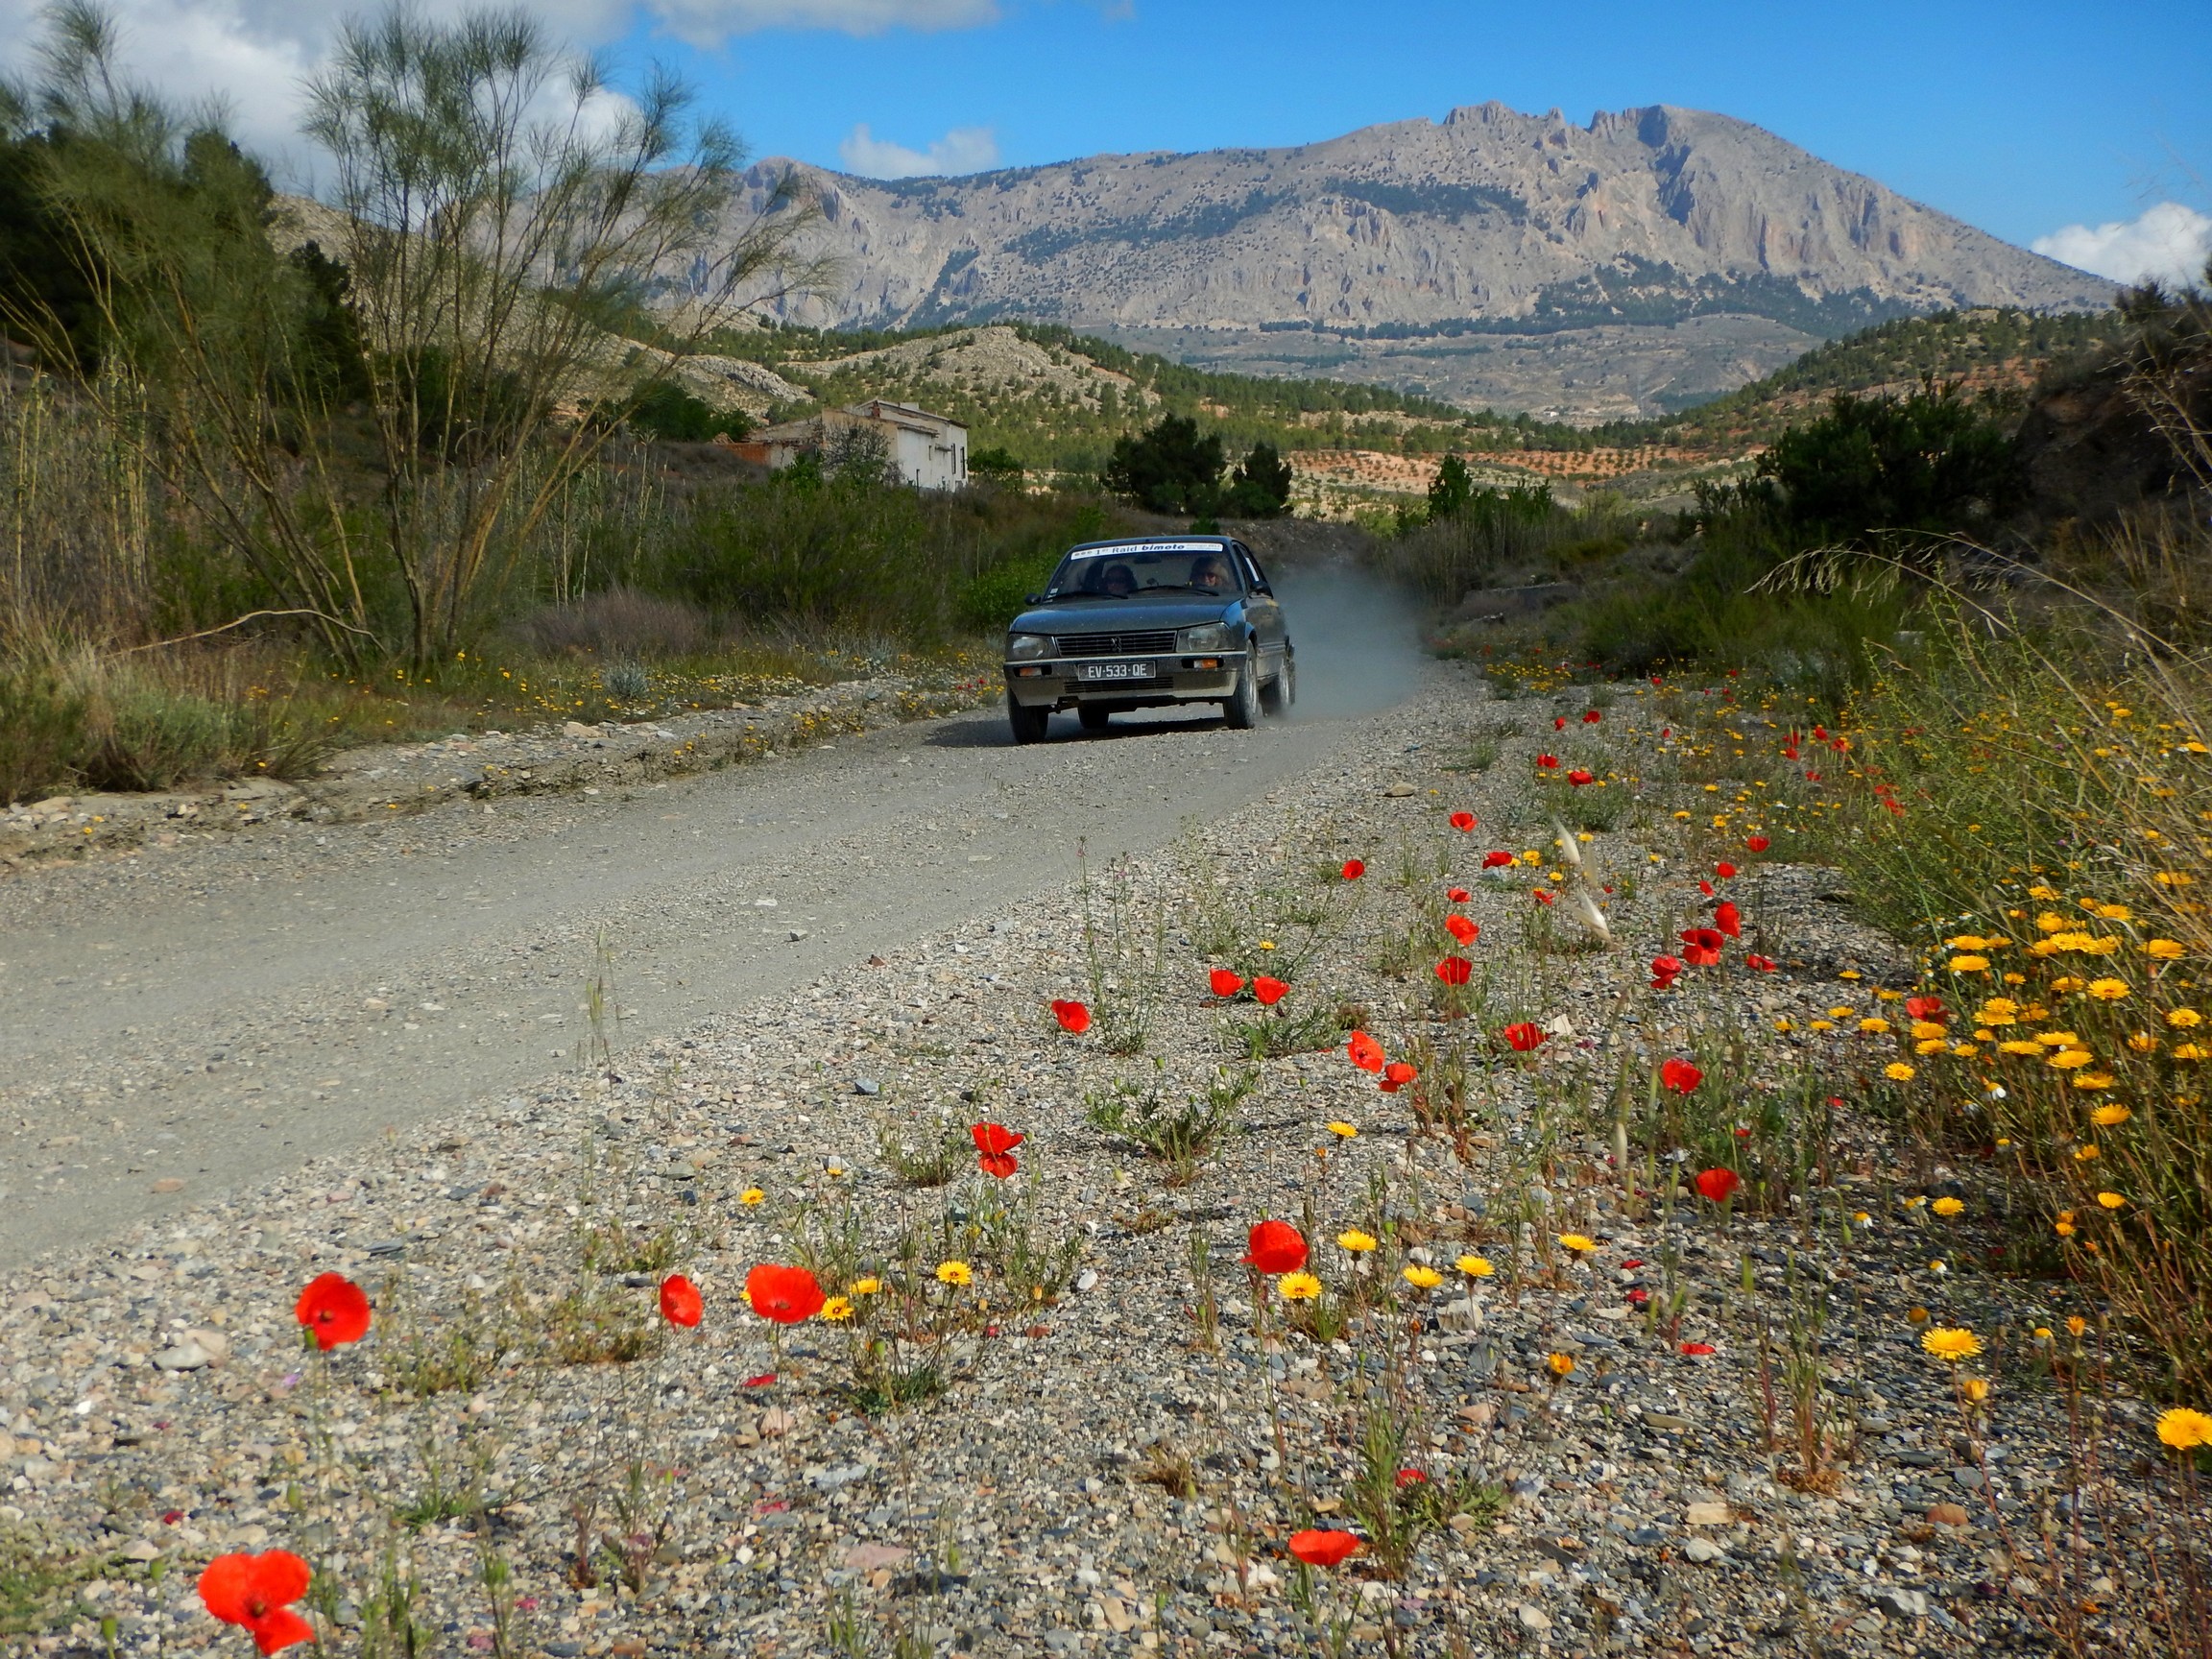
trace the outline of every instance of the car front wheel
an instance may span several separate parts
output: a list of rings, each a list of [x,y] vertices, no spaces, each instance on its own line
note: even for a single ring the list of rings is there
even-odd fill
[[[1022,705],[1010,696],[1008,702],[1009,722],[1014,741],[1018,744],[1031,744],[1046,740],[1051,710],[1046,707],[1028,707]]]
[[[1262,688],[1261,695],[1263,705],[1270,713],[1283,714],[1287,712],[1295,701],[1295,660],[1286,653],[1277,678]]]
[[[1235,695],[1222,705],[1226,725],[1233,730],[1252,730],[1260,723],[1261,702],[1257,680],[1257,658],[1255,654],[1247,658],[1246,665],[1239,671]]]

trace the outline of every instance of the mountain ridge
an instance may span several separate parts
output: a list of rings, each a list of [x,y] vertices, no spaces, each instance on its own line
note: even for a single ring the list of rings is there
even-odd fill
[[[774,158],[748,171],[739,210],[763,211],[785,170],[795,170],[823,205],[807,245],[839,260],[843,279],[832,294],[776,301],[772,315],[814,326],[906,326],[1023,319],[1066,324],[1225,368],[1286,359],[1288,372],[1380,379],[1462,403],[1531,408],[1547,386],[1563,409],[1586,420],[1651,413],[1754,379],[1816,343],[1898,316],[1948,307],[2005,304],[2033,311],[2097,308],[2109,301],[2114,285],[2008,244],[1733,117],[1662,105],[1596,115],[1586,128],[1490,102],[1294,146],[1092,156],[974,175],[877,181]],[[1483,376],[1516,355],[1542,361],[1527,395],[1481,397]],[[1676,342],[1646,336],[1702,319],[1727,321]],[[1620,384],[1599,385],[1607,358],[1637,365]],[[1591,329],[1643,331],[1599,350]]]

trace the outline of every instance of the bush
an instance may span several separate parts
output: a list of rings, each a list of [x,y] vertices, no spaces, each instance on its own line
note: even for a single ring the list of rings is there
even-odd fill
[[[37,798],[65,786],[71,781],[72,764],[84,745],[84,704],[83,698],[67,691],[54,675],[26,667],[0,670],[0,804]]]
[[[1201,436],[1193,418],[1169,415],[1140,436],[1118,438],[1100,479],[1107,490],[1151,511],[1168,514],[1209,516],[1219,506],[1219,481],[1226,461],[1220,435]]]
[[[1771,566],[1762,547],[1750,546],[1717,533],[1679,574],[1632,577],[1569,610],[1561,620],[1579,628],[1579,652],[1616,677],[1637,677],[1692,663],[1744,669],[1818,696],[1826,707],[1837,708],[1872,675],[1879,642],[1892,637],[1908,611],[1908,599],[1896,589],[1847,589],[1828,594],[1769,593],[1757,586]]]
[[[674,383],[661,382],[650,386],[639,396],[625,418],[632,432],[639,436],[678,442],[707,442],[721,434],[740,440],[752,429],[752,422],[740,410],[719,411]]]
[[[855,631],[927,647],[963,631],[1001,627],[1070,544],[1104,534],[1115,526],[1102,503],[1078,497],[990,492],[933,496],[862,476],[828,477],[794,466],[762,482],[700,493],[657,541],[639,573],[639,586],[683,596],[744,628]]]
[[[1222,500],[1222,509],[1233,516],[1250,518],[1277,517],[1288,511],[1294,471],[1271,443],[1256,445],[1237,470]]]
[[[2007,427],[1989,408],[1967,400],[1956,384],[1930,383],[1904,398],[1835,395],[1826,414],[1805,426],[1790,426],[1758,461],[1755,478],[1731,486],[1699,485],[1698,507],[1684,527],[1710,531],[1731,522],[1741,531],[1769,536],[1780,554],[1818,546],[1909,549],[1937,536],[1988,532],[2015,509],[2024,495],[2024,475]]]

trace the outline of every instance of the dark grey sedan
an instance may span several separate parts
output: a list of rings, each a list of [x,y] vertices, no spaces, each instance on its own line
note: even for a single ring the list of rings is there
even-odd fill
[[[1054,709],[1074,709],[1085,730],[1101,730],[1114,712],[1190,703],[1217,703],[1232,729],[1253,728],[1264,707],[1280,712],[1294,699],[1295,656],[1284,613],[1250,549],[1228,536],[1086,542],[1066,555],[1046,589],[1010,626],[1005,654],[1009,720],[1017,743],[1042,741]]]

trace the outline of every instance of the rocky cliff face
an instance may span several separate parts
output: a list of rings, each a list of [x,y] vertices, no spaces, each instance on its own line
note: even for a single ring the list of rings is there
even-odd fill
[[[1020,316],[1072,325],[1242,366],[1276,357],[1310,373],[1317,353],[1339,359],[1334,371],[1367,378],[1385,356],[1401,359],[1400,383],[1432,381],[1427,364],[1484,354],[1475,347],[1594,329],[1664,329],[1709,317],[1758,319],[1764,351],[1730,334],[1731,359],[1702,376],[1719,383],[1809,343],[1908,311],[1974,303],[2091,308],[2108,302],[2110,284],[2007,244],[1728,116],[1662,107],[1599,115],[1586,128],[1489,104],[1288,149],[1107,156],[962,178],[878,182],[800,168],[824,205],[816,241],[842,263],[834,293],[786,307],[792,321],[896,325]],[[1607,395],[1640,408],[1711,390],[1658,372]],[[748,181],[757,207],[788,163],[768,161]],[[1464,397],[1465,386],[1425,386]]]

